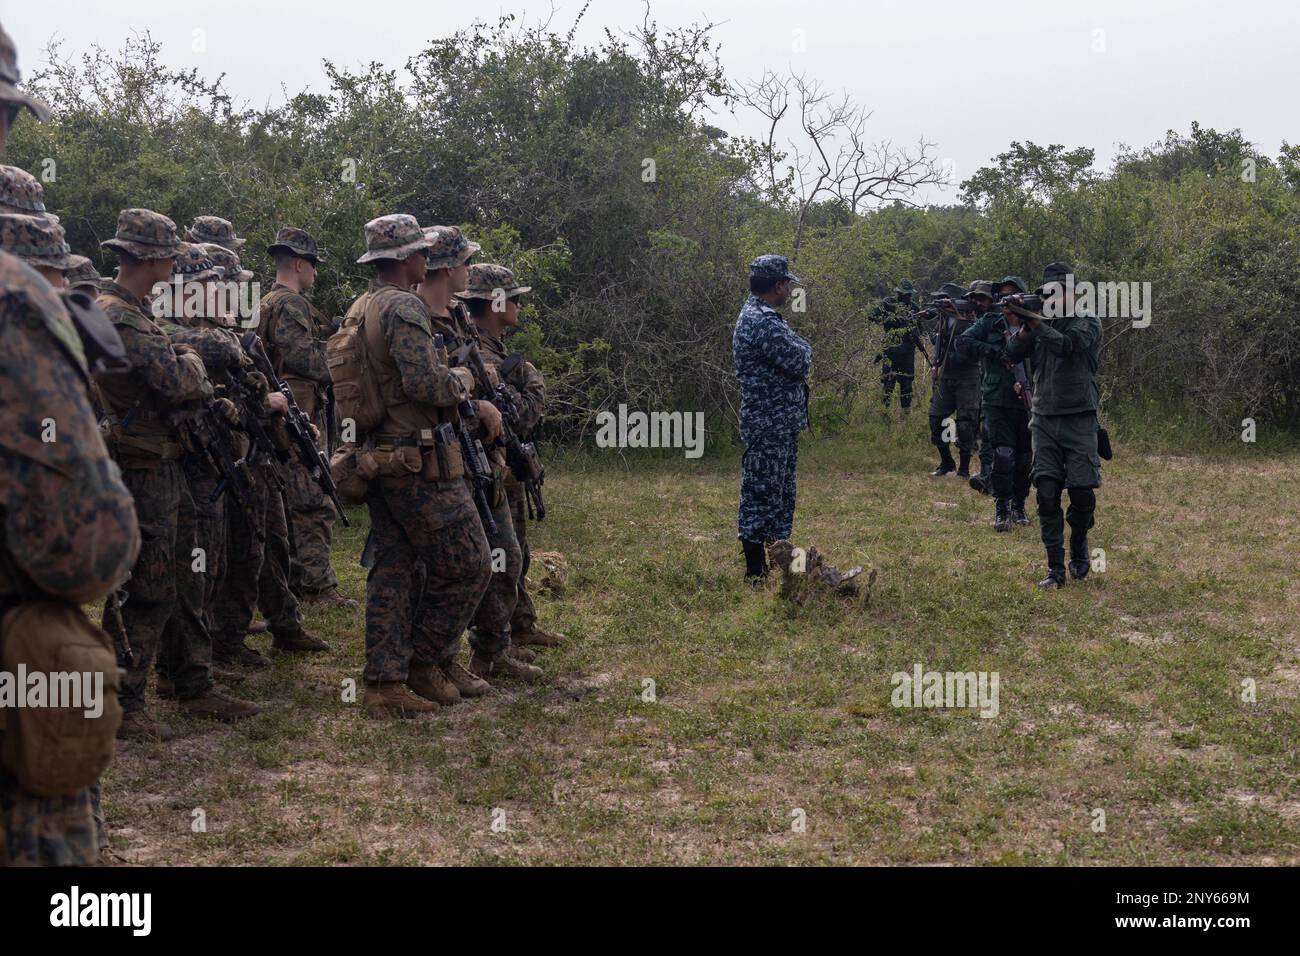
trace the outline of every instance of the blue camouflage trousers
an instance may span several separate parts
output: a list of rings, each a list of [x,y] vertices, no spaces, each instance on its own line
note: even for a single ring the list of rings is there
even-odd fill
[[[762,433],[749,439],[743,456],[739,508],[739,538],[758,541],[786,540],[791,534],[796,496],[796,474],[799,431]]]

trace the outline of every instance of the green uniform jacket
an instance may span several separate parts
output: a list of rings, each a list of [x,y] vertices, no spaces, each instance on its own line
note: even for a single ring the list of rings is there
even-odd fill
[[[1032,410],[1035,416],[1066,415],[1099,410],[1099,394],[1096,379],[1102,335],[1101,323],[1095,316],[1082,314],[1039,323],[1038,329],[1026,338],[1015,336],[1005,351],[1011,361],[1019,361],[1028,355],[1032,357],[1034,392]]]
[[[914,336],[914,322],[909,319],[909,315],[915,307],[907,303],[900,303],[894,296],[883,300],[879,306],[869,316],[870,321],[881,324],[885,331],[883,353],[894,371],[914,372],[916,348]]]
[[[1022,408],[1024,404],[1014,390],[1016,374],[1006,366],[1006,342],[1003,332],[1003,317],[1000,311],[985,313],[968,329],[960,335],[957,341],[958,350],[978,358],[983,368],[982,389],[982,404],[988,406]]]
[[[980,364],[974,357],[969,357],[954,346],[959,337],[974,325],[974,320],[967,321],[964,317],[956,318],[947,314],[941,314],[938,323],[938,340],[936,344],[937,351],[945,356],[941,366],[940,378],[952,384],[978,384],[980,379]]]

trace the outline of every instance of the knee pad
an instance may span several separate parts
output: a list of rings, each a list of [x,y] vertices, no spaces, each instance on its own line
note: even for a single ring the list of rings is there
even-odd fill
[[[1009,474],[1014,471],[1015,463],[1015,454],[1013,448],[1006,446],[998,446],[994,449],[993,472],[1001,474]]]
[[[1070,487],[1068,491],[1071,509],[1087,513],[1094,512],[1096,505],[1096,498],[1093,488],[1080,488]]]
[[[1062,489],[1060,484],[1052,479],[1042,479],[1038,482],[1037,491],[1037,503],[1040,513],[1055,514],[1061,510],[1061,497]]]

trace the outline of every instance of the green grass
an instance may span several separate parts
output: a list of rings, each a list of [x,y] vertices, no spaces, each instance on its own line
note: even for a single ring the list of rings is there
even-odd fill
[[[922,415],[904,423],[874,419],[840,435],[821,429],[803,443],[795,544],[817,546],[833,564],[874,566],[880,576],[866,606],[827,597],[796,608],[768,589],[744,587],[734,527],[739,463],[733,451],[692,462],[673,455],[555,454],[549,463],[547,522],[529,528],[534,550],[564,552],[572,570],[565,595],[538,599],[544,623],[569,634],[565,648],[543,652],[546,683],[502,692],[413,722],[373,723],[341,699],[341,682],[361,676],[362,611],[313,614],[308,624],[332,642],[331,653],[251,675],[235,689],[266,706],[261,718],[230,727],[187,721],[164,702],[156,710],[183,731],[177,741],[121,749],[103,788],[114,849],[129,860],[184,864],[543,864],[576,863],[1199,864],[1300,862],[1300,662],[1297,658],[1300,583],[1295,566],[1300,452],[1249,447],[1205,457],[1169,456],[1117,444],[1118,459],[1106,467],[1093,545],[1107,550],[1107,571],[1048,595],[1033,588],[1043,569],[1037,526],[995,536],[989,502],[952,479],[932,480]],[[999,671],[1001,715],[988,721],[964,712],[892,708],[890,675],[920,662],[926,670]],[[352,511],[357,526],[336,539],[336,564],[345,592],[361,598],[364,510]],[[206,813],[207,833],[191,832],[194,809]],[[1241,701],[1244,679],[1256,682],[1257,702]],[[1091,829],[1094,809],[1105,811],[1105,832]],[[645,680],[654,680],[655,703],[642,701]],[[792,830],[796,809],[804,811],[805,832]],[[493,830],[494,811],[504,811],[505,831]]]

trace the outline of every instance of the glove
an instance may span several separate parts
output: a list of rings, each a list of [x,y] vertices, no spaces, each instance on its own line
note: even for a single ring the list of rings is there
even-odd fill
[[[237,426],[241,424],[242,418],[238,406],[233,402],[226,398],[218,398],[213,401],[213,406],[218,413],[232,426]]]
[[[487,444],[493,444],[502,434],[502,420],[500,412],[490,402],[478,401],[476,405],[482,436]]]

